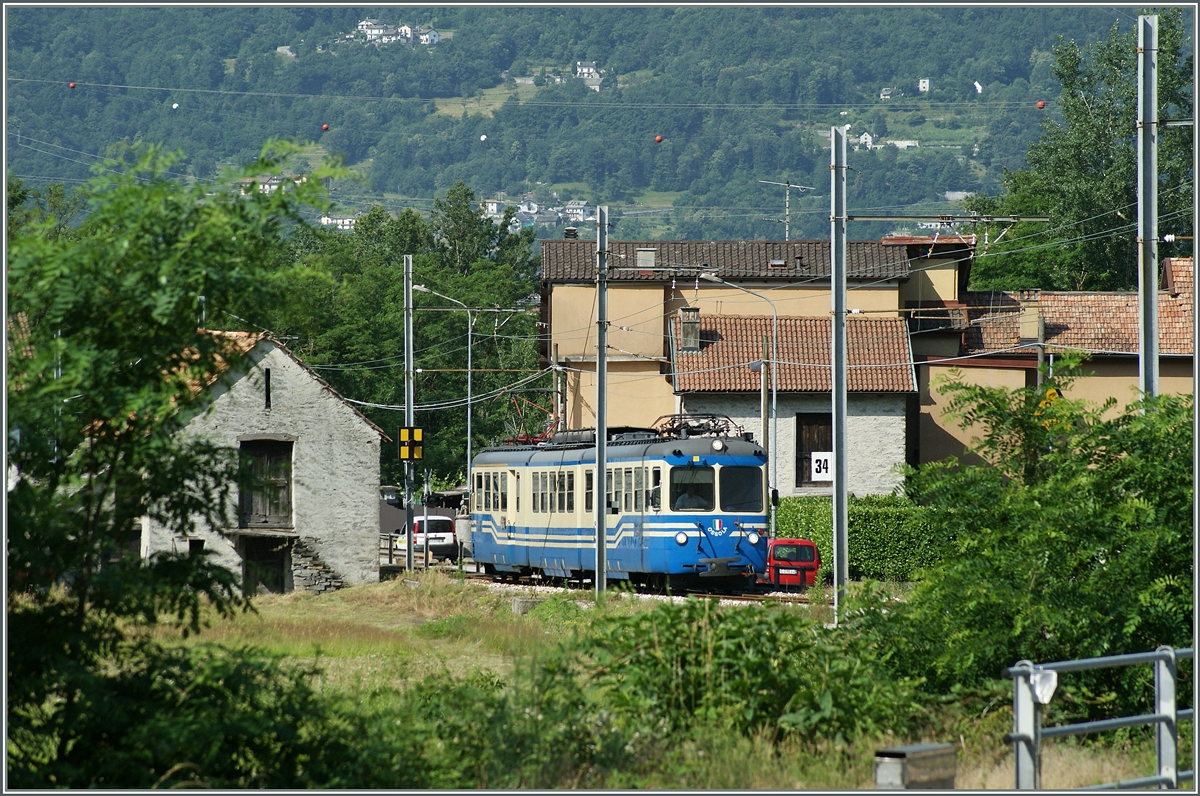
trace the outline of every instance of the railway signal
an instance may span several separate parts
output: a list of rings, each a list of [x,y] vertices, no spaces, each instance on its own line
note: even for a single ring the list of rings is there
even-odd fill
[[[423,459],[423,428],[416,427],[400,426],[398,433],[398,440],[399,460],[404,461],[414,461]]]

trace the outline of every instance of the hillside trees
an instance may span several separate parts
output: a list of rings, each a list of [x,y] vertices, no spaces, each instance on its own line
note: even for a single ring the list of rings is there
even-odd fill
[[[970,114],[972,126],[993,122],[977,162],[991,164],[968,185],[937,185],[938,192],[997,184],[1000,167],[1020,167],[1035,112],[1021,109],[1046,73],[1044,58],[1057,31],[1086,40],[1106,11],[1073,9],[567,9],[444,9],[378,14],[385,21],[434,22],[455,34],[433,48],[331,42],[333,34],[353,30],[360,9],[73,9],[69,12],[28,8],[10,14],[8,120],[27,137],[8,153],[16,175],[81,177],[84,162],[117,141],[156,140],[190,153],[177,170],[205,179],[222,163],[250,160],[266,137],[310,139],[351,162],[363,161],[375,191],[430,199],[461,180],[486,195],[502,189],[513,195],[544,182],[563,183],[595,203],[619,201],[645,190],[742,195],[742,180],[799,175],[809,168],[795,147],[782,145],[789,137],[803,137],[805,149],[820,145],[815,133],[839,121],[838,107],[870,104],[885,112],[894,134],[905,136],[900,110],[877,103],[880,86],[912,86],[920,77],[932,78],[934,89],[920,101],[963,103],[953,115]],[[522,64],[532,74],[568,70],[576,60],[592,60],[622,79],[622,87],[598,95],[573,82],[550,84],[489,116],[485,105],[464,115],[435,113],[434,98],[468,97],[499,84],[501,72]],[[703,237],[778,237],[778,226],[744,210],[687,219],[686,233]],[[722,197],[702,203],[723,208],[734,204]],[[294,60],[276,52],[280,45],[292,46]],[[854,47],[830,48],[837,39],[856,42]],[[985,95],[974,94],[974,79],[986,86]],[[669,146],[649,145],[661,133]]]
[[[999,251],[1014,250],[1014,254],[978,262],[972,283],[980,288],[1039,288],[1063,290],[1101,290],[1128,289],[1137,287],[1137,193],[1136,189],[1137,51],[1136,30],[1122,32],[1115,24],[1105,39],[1089,47],[1062,40],[1054,47],[1054,74],[1060,84],[1061,121],[1051,117],[1043,122],[1041,137],[1028,150],[1028,167],[1005,174],[1005,193],[998,197],[979,197],[969,206],[977,212],[1050,216],[1050,231],[1041,234],[1033,225],[1018,225]],[[1161,127],[1158,159],[1160,233],[1188,233],[1192,212],[1192,176],[1193,127]],[[1158,119],[1190,118],[1193,111],[1192,66],[1181,9],[1169,9],[1159,14]],[[1014,283],[1006,274],[1035,272],[1038,284]],[[1022,263],[1031,256],[1041,262]],[[1050,245],[1052,252],[1037,251]]]
[[[197,658],[156,646],[147,635],[159,623],[193,633],[202,627],[202,605],[225,617],[248,607],[233,575],[203,554],[139,556],[141,518],[148,515],[180,535],[197,526],[230,527],[226,513],[237,478],[236,452],[175,434],[206,396],[198,386],[210,383],[239,359],[222,338],[197,328],[203,305],[210,317],[251,316],[277,296],[285,273],[274,266],[274,252],[303,204],[318,204],[317,179],[297,190],[244,196],[203,185],[187,188],[168,178],[174,159],[153,148],[110,162],[87,189],[89,213],[81,230],[54,235],[55,216],[35,217],[13,235],[8,248],[8,461],[6,606],[8,783],[23,787],[149,786],[173,778],[172,766],[190,761],[219,781],[263,785],[282,781],[254,773],[279,750],[280,713],[303,712],[304,692],[282,688],[289,678],[223,654]],[[271,149],[246,168],[252,174],[276,168]],[[210,708],[224,716],[225,726],[197,718]],[[289,764],[274,759],[264,767],[283,772]]]

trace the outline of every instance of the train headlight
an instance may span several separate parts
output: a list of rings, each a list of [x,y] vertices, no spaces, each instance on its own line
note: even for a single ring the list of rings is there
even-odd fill
[[[718,439],[714,439],[711,444],[713,451],[719,452],[723,450],[725,446],[722,440]]]
[[[760,540],[760,536],[756,532],[752,532],[747,536],[748,540],[751,545],[757,545]]]
[[[679,531],[675,536],[675,542],[681,546],[687,544],[688,539],[688,535],[684,531]]]

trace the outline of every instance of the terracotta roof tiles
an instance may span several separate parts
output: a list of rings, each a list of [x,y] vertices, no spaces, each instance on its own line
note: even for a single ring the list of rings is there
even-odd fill
[[[1098,293],[1035,291],[1003,291],[988,293],[968,293],[970,325],[966,333],[966,349],[970,353],[1006,350],[1012,353],[1034,353],[1035,347],[1020,347],[1019,316],[1021,300],[1037,300],[1040,314],[1044,321],[1046,342],[1054,346],[1106,353],[1137,354],[1139,349],[1139,308],[1137,292]],[[1158,293],[1159,350],[1163,355],[1191,355],[1193,351],[1193,310],[1194,258],[1172,258],[1164,261],[1168,290]]]
[[[769,316],[702,316],[700,320],[701,352],[697,353],[679,353],[680,321],[677,315],[673,323],[676,375],[676,389],[680,392],[756,392],[760,390],[759,373],[748,370],[747,363],[761,360],[763,337],[771,339],[773,319]],[[852,318],[847,320],[847,339],[849,364],[848,391],[905,393],[916,391],[907,330],[903,318]],[[781,317],[778,321],[779,392],[831,392],[831,322],[829,318]]]

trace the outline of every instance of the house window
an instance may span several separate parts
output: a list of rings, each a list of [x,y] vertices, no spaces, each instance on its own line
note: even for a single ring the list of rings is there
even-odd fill
[[[832,413],[798,413],[796,417],[797,456],[796,461],[796,486],[809,486],[826,485],[831,482],[833,476],[819,472],[814,480],[813,469],[813,453],[826,453],[832,451]]]
[[[261,440],[246,440],[239,445],[243,479],[239,492],[239,526],[243,528],[256,527],[292,527],[292,455],[293,443],[289,441]]]

